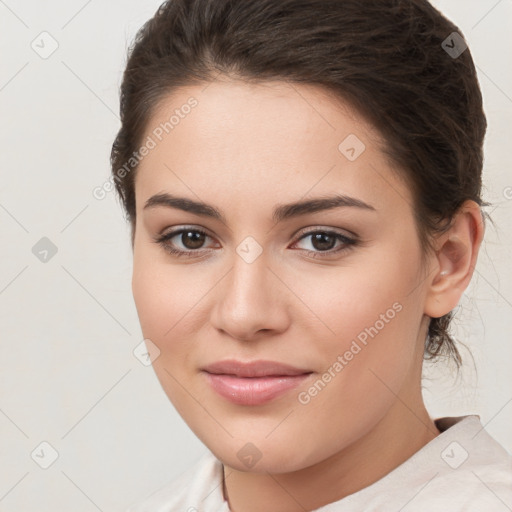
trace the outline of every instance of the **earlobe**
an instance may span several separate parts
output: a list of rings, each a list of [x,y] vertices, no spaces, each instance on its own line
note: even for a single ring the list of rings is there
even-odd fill
[[[450,312],[457,306],[464,291],[468,286],[473,274],[484,232],[484,227],[482,215],[479,205],[471,200],[467,200],[461,207],[455,217],[449,230],[439,236],[436,242],[436,249],[431,266],[432,270],[429,279],[429,285],[426,296],[424,313],[432,318],[438,318]]]

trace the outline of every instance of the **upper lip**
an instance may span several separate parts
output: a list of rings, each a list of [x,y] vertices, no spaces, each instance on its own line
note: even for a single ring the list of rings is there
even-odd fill
[[[312,373],[310,370],[302,369],[278,362],[262,360],[248,362],[244,362],[235,360],[224,360],[215,362],[201,369],[209,373],[218,374],[233,375],[239,377],[253,377],[276,376],[288,376],[299,375],[308,373]]]

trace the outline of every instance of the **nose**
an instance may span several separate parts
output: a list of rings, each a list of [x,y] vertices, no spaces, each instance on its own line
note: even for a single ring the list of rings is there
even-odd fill
[[[271,269],[265,256],[262,254],[252,262],[247,261],[235,254],[233,266],[216,288],[217,292],[211,318],[212,323],[215,328],[238,340],[249,341],[280,333],[286,330],[289,324],[289,310],[287,301],[291,300],[286,293],[286,288],[276,274],[275,270]]]

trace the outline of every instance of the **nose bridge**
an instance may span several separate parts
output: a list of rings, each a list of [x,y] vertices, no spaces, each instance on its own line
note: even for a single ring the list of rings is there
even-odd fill
[[[280,284],[268,267],[269,263],[261,245],[253,237],[247,237],[235,248],[236,252],[233,257],[233,265],[220,289],[221,296],[217,299],[213,321],[216,327],[229,333],[234,337],[241,339],[248,339],[261,329],[272,330],[283,328],[285,321],[285,312],[283,307],[278,305],[280,295],[276,288]]]
[[[237,304],[245,308],[245,306],[255,308],[264,306],[264,303],[268,303],[268,298],[263,298],[270,293],[269,286],[272,286],[268,278],[269,271],[268,266],[267,255],[263,251],[263,247],[252,237],[246,237],[236,248],[236,253],[233,259],[233,266],[230,277],[228,281],[226,293],[226,298],[230,297]]]

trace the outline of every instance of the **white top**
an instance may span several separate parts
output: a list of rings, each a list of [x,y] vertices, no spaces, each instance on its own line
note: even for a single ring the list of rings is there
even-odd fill
[[[441,433],[407,460],[375,483],[337,501],[318,508],[313,512],[348,512],[358,511],[391,512],[434,512],[438,511],[461,512],[503,512],[512,511],[512,456],[485,431],[478,416],[472,415],[454,418],[442,418],[434,421]],[[232,512],[223,495],[223,465],[209,450],[189,469],[178,478],[129,508],[126,512]]]

